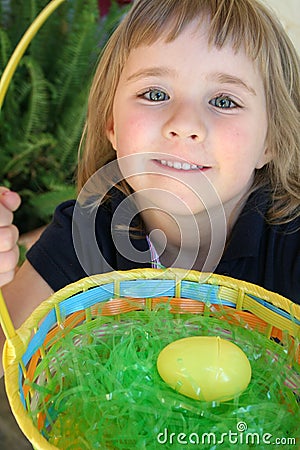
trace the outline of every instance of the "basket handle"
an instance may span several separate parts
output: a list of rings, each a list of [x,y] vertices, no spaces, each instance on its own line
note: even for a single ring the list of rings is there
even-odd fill
[[[12,322],[1,290],[0,288],[0,323],[6,338],[7,339],[11,339],[16,335],[16,331]]]
[[[19,62],[27,48],[30,43],[37,32],[43,24],[59,5],[66,0],[51,0],[47,6],[43,9],[26,31],[20,41],[13,53],[2,75],[0,82],[0,111],[2,106],[6,93],[12,77],[16,69]]]
[[[66,0],[51,0],[48,4],[39,14],[26,31],[15,49],[4,70],[0,80],[0,112],[1,110],[6,93],[13,75],[20,61],[28,46],[40,28],[51,14],[55,11],[56,8]],[[5,302],[1,289],[0,290],[0,323],[7,339],[10,339],[16,335],[16,331],[14,327]]]

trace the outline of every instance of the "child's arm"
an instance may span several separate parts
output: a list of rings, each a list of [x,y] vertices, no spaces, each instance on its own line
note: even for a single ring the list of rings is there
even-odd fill
[[[18,230],[12,225],[13,217],[13,212],[17,209],[20,204],[20,197],[15,193],[4,188],[0,187],[0,284],[7,305],[15,327],[18,328],[28,316],[41,302],[52,294],[52,290],[49,286],[30,264],[27,260],[15,275],[15,270],[18,260],[18,248],[17,244],[18,236]],[[2,355],[2,350],[5,339],[4,334],[0,328],[0,355]],[[2,368],[2,358],[0,358],[0,377],[3,373]]]

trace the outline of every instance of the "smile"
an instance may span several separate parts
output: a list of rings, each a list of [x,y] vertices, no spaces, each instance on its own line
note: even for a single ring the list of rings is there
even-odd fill
[[[205,166],[200,166],[195,164],[191,164],[186,162],[175,161],[163,160],[158,160],[156,161],[165,166],[179,170],[189,171],[192,170],[200,170],[205,168]]]

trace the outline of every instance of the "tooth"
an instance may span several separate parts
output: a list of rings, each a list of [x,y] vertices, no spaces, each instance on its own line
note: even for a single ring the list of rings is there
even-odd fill
[[[191,170],[202,169],[206,166],[195,165],[197,164],[191,164],[186,162],[182,163],[178,161],[174,161],[160,160],[160,163],[165,166],[167,166],[171,168],[174,168],[178,170],[187,170],[185,171]]]
[[[177,169],[182,169],[182,164],[179,162],[174,162],[174,168]]]

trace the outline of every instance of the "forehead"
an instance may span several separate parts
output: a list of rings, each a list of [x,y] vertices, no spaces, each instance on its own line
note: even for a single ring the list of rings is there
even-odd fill
[[[210,44],[220,48],[230,42],[234,49],[239,50],[242,46],[248,55],[255,60],[260,51],[261,47],[262,23],[254,9],[249,8],[249,4],[247,1],[235,0],[231,0],[232,7],[230,9],[227,1],[198,0],[189,2],[173,0],[173,2],[166,2],[162,0],[158,3],[154,0],[146,3],[142,1],[139,3],[144,3],[144,7],[142,11],[136,11],[135,16],[130,17],[123,30],[123,41],[125,52],[129,53],[130,49],[136,48],[142,45],[150,45],[161,39],[167,42],[171,42],[177,38],[191,23],[200,28],[205,23],[208,40]]]
[[[153,14],[141,15],[130,21],[130,25],[125,28],[122,40],[123,44],[119,52],[120,62],[120,69],[124,68],[130,53],[135,49],[161,43],[171,43],[176,40],[188,29],[194,26],[194,33],[205,33],[207,42],[209,46],[221,49],[230,46],[235,52],[244,51],[249,58],[255,63],[264,79],[267,71],[265,65],[267,59],[268,49],[262,35],[261,22],[240,17],[241,11],[234,6],[229,13],[228,5],[224,6],[226,2],[216,2],[217,5],[223,4],[223,10],[218,5],[214,11],[212,7],[213,1],[207,2],[197,0],[198,7],[193,11],[181,11],[182,15],[176,16],[175,9],[172,14],[167,14],[163,17],[157,17],[155,22]],[[206,9],[202,3],[206,4]],[[207,6],[209,2],[210,10]]]
[[[234,43],[230,40],[220,48],[209,41],[209,26],[207,21],[198,22],[193,21],[184,28],[176,38],[170,41],[167,37],[167,31],[158,39],[150,44],[141,44],[130,51],[125,64],[123,68],[126,76],[131,78],[139,75],[144,76],[157,75],[174,76],[187,72],[187,74],[198,76],[212,72],[215,67],[214,72],[226,72],[231,73],[248,78],[250,74],[260,79],[261,77],[257,65],[246,53],[244,47],[240,47],[238,50],[234,49]]]

